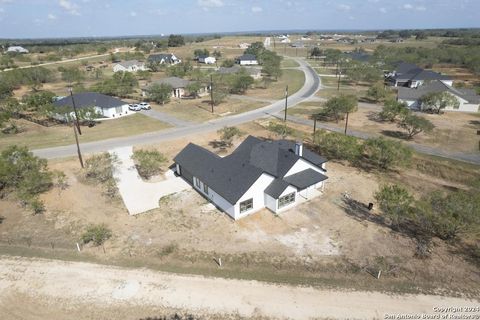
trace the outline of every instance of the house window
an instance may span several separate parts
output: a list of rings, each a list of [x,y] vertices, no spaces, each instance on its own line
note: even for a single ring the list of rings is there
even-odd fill
[[[208,188],[207,184],[204,183],[203,185],[203,189],[204,193],[208,195]]]
[[[279,198],[278,203],[278,208],[281,208],[290,204],[294,202],[295,202],[295,192],[293,192],[291,193]]]
[[[115,113],[120,114],[122,113],[122,106],[119,106],[115,107]]]
[[[249,199],[242,202],[240,202],[240,213],[242,213],[252,209],[253,207],[253,198],[251,199]]]
[[[202,188],[201,187],[201,183],[199,179],[197,178],[195,178],[195,184],[198,189]]]

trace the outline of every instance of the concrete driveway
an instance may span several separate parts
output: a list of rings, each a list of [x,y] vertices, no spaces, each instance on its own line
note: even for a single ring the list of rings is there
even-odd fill
[[[114,176],[117,181],[117,187],[125,205],[130,215],[134,215],[148,211],[159,207],[159,199],[165,196],[179,192],[190,188],[190,185],[181,178],[175,176],[171,170],[165,173],[166,180],[159,182],[151,183],[143,181],[134,165],[134,161],[130,158],[133,153],[133,146],[111,149],[109,152],[117,155],[119,162],[115,167]]]

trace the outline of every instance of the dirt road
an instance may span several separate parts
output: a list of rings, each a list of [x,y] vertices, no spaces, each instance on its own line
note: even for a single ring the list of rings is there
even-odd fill
[[[236,314],[247,317],[254,315],[278,318],[304,319],[317,318],[329,318],[384,319],[385,314],[434,314],[433,307],[479,306],[479,302],[464,299],[422,295],[393,296],[381,293],[333,291],[304,287],[281,286],[253,281],[237,280],[170,274],[143,269],[130,269],[86,263],[0,256],[0,311],[2,319],[43,319],[37,314],[48,315],[48,319],[61,319],[60,314],[66,310],[77,319],[92,319],[87,314],[94,311],[98,318],[106,319],[112,317],[105,310],[123,309],[127,306],[130,310],[144,310],[135,315],[130,314],[121,319],[138,319],[145,316],[145,312],[158,308],[174,308],[186,309],[197,314]],[[34,311],[27,301],[38,302],[42,301],[46,304]]]

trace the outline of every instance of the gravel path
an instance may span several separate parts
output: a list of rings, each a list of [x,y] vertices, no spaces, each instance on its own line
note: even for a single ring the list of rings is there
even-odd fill
[[[323,290],[310,287],[298,287],[250,281],[170,274],[143,269],[136,270],[95,264],[52,260],[0,256],[0,308],[3,314],[2,319],[14,319],[8,315],[18,315],[24,307],[21,300],[12,304],[12,298],[21,295],[29,296],[34,300],[50,301],[51,312],[73,307],[98,310],[104,319],[110,318],[101,311],[103,307],[118,308],[128,305],[134,307],[142,306],[144,310],[157,307],[178,308],[201,314],[216,313],[226,314],[235,313],[245,317],[255,316],[295,319],[309,319],[316,317],[335,319],[384,319],[386,314],[428,314],[442,316],[448,313],[435,313],[433,307],[452,307],[479,306],[478,301],[456,298],[427,295],[391,295],[375,292],[345,291]],[[479,312],[466,314],[480,316]]]

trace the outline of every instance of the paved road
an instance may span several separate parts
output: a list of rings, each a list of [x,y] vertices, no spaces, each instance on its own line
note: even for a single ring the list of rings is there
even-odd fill
[[[418,152],[430,155],[457,160],[480,165],[480,154],[472,154],[455,152],[451,152],[427,146],[412,142],[405,143]],[[362,139],[366,139],[374,137],[378,137],[379,135],[372,134],[359,131],[352,130],[348,130],[346,134]],[[313,120],[306,119],[288,115],[288,120],[295,123],[311,126],[313,130]],[[317,122],[317,128],[335,132],[344,133],[344,129],[333,126],[325,123]],[[367,104],[362,107],[369,108],[375,108]],[[276,117],[283,119],[283,115],[277,114]]]
[[[170,124],[175,127],[187,127],[193,125],[193,123],[179,119],[167,113],[158,111],[156,110],[151,109],[149,110],[143,110],[139,112],[151,118]]]
[[[434,307],[478,307],[479,300],[418,294],[398,295],[376,292],[331,290],[302,286],[279,285],[262,282],[157,272],[149,269],[130,269],[89,263],[16,257],[0,256],[0,309],[4,319],[64,319],[67,312],[71,319],[92,319],[88,314],[95,314],[94,318],[113,319],[127,318],[118,315],[118,309],[129,308],[129,318],[139,318],[161,307],[186,310],[196,314],[203,318],[209,318],[206,314],[237,314],[242,317],[296,319],[311,319],[319,317],[331,319],[386,319],[385,314],[389,314],[392,320],[397,315],[411,315],[408,319],[430,314],[430,319],[439,319],[444,316],[449,319],[478,319],[480,312],[446,312],[436,311]],[[32,315],[48,315],[35,317]]]
[[[284,100],[282,99],[264,107],[243,113],[209,121],[204,123],[192,125],[187,127],[179,127],[161,131],[132,136],[85,143],[81,144],[82,153],[93,153],[107,151],[114,148],[136,145],[157,143],[163,141],[181,138],[186,135],[197,134],[210,131],[214,131],[226,126],[233,126],[252,121],[263,117],[267,117],[284,109]],[[289,97],[288,101],[290,107],[310,98],[319,90],[321,84],[320,79],[312,68],[304,61],[300,59],[295,59],[299,64],[301,69],[305,74],[305,82],[303,87],[294,94]],[[66,157],[76,155],[76,149],[75,145],[64,146],[42,149],[33,150],[34,154],[40,157],[49,159]]]

